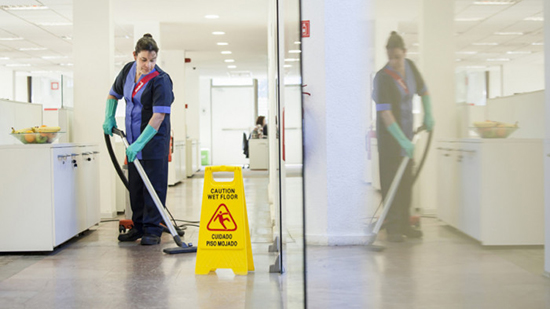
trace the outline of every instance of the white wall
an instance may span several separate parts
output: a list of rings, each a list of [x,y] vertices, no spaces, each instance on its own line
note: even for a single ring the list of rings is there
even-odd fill
[[[162,60],[159,62],[161,69],[168,73],[173,83],[173,91],[175,99],[171,106],[171,113],[170,117],[171,123],[171,130],[175,141],[186,141],[186,122],[185,97],[185,85],[186,81],[185,70],[185,51],[181,50],[164,50],[160,49],[159,54],[160,56],[162,53]]]
[[[11,70],[4,69],[0,69],[0,85],[2,85],[0,88],[0,99],[13,100],[14,100],[14,86],[13,71]]]
[[[200,118],[201,113],[200,88],[200,73],[199,69],[194,68],[192,64],[187,64],[185,68],[185,86],[184,103],[188,105],[186,118],[187,122],[187,138],[199,140],[201,136],[200,135]]]
[[[206,148],[212,151],[212,145],[211,138],[212,140],[211,119],[211,77],[199,77],[199,98],[200,102],[199,121],[199,126],[200,130],[199,134],[200,140],[200,148]]]
[[[24,102],[28,102],[27,85],[27,75],[24,75],[20,73],[17,73],[15,77],[15,84],[14,86],[15,90],[14,99],[15,101]]]
[[[544,66],[539,64],[510,63],[502,66],[503,70],[503,74],[502,93],[504,97],[518,93],[530,92],[545,89],[544,81],[545,83],[544,72]]]

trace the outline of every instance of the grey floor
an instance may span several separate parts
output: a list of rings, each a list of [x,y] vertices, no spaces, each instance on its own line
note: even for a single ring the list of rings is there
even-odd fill
[[[287,273],[283,276],[268,273],[269,266],[274,263],[277,254],[267,252],[273,235],[271,213],[267,199],[267,179],[265,173],[245,173],[245,188],[256,271],[246,276],[236,276],[229,270],[222,270],[203,276],[194,276],[195,254],[168,256],[161,249],[174,246],[170,236],[165,233],[160,246],[143,247],[136,243],[119,243],[116,239],[118,233],[117,222],[105,222],[65,244],[52,253],[34,254],[0,254],[0,308],[271,308],[302,308],[304,299],[301,237],[298,233],[300,220],[293,221],[289,228],[287,251]],[[550,308],[550,279],[543,276],[543,249],[539,247],[514,247],[484,248],[474,241],[432,218],[422,218],[424,239],[397,244],[386,242],[384,233],[380,235],[378,244],[387,247],[383,252],[373,252],[362,246],[344,247],[319,247],[311,246],[307,248],[307,296],[309,308]],[[197,176],[169,189],[168,204],[177,218],[198,220],[202,195],[203,178]],[[289,178],[289,198],[300,200],[299,177]],[[190,226],[185,237],[186,241],[197,242],[199,230]]]

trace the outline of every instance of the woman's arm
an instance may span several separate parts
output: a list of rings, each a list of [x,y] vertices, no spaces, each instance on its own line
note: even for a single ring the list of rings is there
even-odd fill
[[[385,127],[389,127],[391,125],[396,122],[395,118],[391,110],[383,110],[385,111],[380,111],[378,116],[381,117],[383,123]]]
[[[150,120],[148,124],[152,127],[157,131],[158,131],[165,117],[165,113],[153,113],[153,115]]]

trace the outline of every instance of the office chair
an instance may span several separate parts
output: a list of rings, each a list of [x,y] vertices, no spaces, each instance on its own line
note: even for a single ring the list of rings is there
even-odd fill
[[[246,132],[243,132],[243,138],[242,145],[243,153],[248,160],[249,157],[249,144]],[[243,165],[243,169],[249,167],[249,165],[245,165],[247,164]]]

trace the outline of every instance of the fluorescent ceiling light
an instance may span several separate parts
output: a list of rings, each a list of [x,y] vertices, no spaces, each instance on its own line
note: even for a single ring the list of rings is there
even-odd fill
[[[299,45],[302,43],[299,41],[295,41],[294,44]]]
[[[544,21],[544,17],[528,17],[523,20],[528,21],[542,21],[540,22]]]
[[[75,64],[71,63],[61,63],[58,65],[63,66],[72,66]]]
[[[233,59],[225,59],[224,62],[228,63],[232,63],[236,61]]]
[[[66,56],[44,56],[40,58],[47,60],[58,59],[64,59],[69,57]]]
[[[495,46],[499,45],[499,43],[493,42],[475,42],[477,43],[472,43],[472,45],[477,46]]]
[[[283,60],[286,62],[297,62],[300,60],[296,58],[287,58]]]
[[[488,58],[490,59],[486,59],[486,61],[493,62],[504,62],[512,60],[508,58]]]
[[[289,50],[289,53],[293,54],[297,54],[301,53],[301,50]]]
[[[221,54],[232,54],[232,52],[230,51],[221,51]]]
[[[17,50],[22,51],[38,51],[45,50],[48,48],[40,47],[32,47],[28,48],[20,48]]]
[[[477,51],[460,51],[455,53],[457,54],[470,55],[474,55],[478,53]]]
[[[498,35],[522,35],[525,33],[521,32],[496,32],[493,34]]]
[[[215,31],[211,33],[214,35],[224,35],[225,33],[226,32],[219,31]]]
[[[544,45],[544,42],[533,42],[532,45],[536,46],[540,46]]]
[[[290,68],[293,66],[289,64],[287,64],[283,66],[285,67],[283,68]]]
[[[533,52],[531,51],[508,51],[507,54],[530,54]]]
[[[217,45],[220,46],[225,46],[229,44],[225,42],[224,42],[218,42]]]
[[[48,7],[43,5],[2,5],[0,8],[4,10],[39,10],[48,9]]]
[[[16,64],[7,64],[4,66],[9,67],[29,67],[32,65],[30,64],[20,64],[14,63]]]
[[[0,41],[16,41],[23,40],[23,38],[21,37],[15,37],[9,38],[5,37],[7,38],[0,38]]]
[[[218,19],[219,17],[218,15],[212,14],[210,15],[205,15],[204,17],[208,19]]]
[[[235,65],[230,65],[226,67],[229,69],[234,69],[238,67]]]
[[[0,57],[0,60],[8,60],[11,58],[7,57]]]
[[[36,25],[43,26],[70,26],[73,24],[69,22],[38,22],[40,23],[36,23]]]
[[[517,1],[509,1],[511,0],[505,1],[500,1],[488,0],[485,0],[481,1],[474,1],[474,4],[477,5],[510,5],[515,3]]]
[[[472,22],[479,21],[483,20],[483,18],[455,18],[455,21],[460,22]]]

